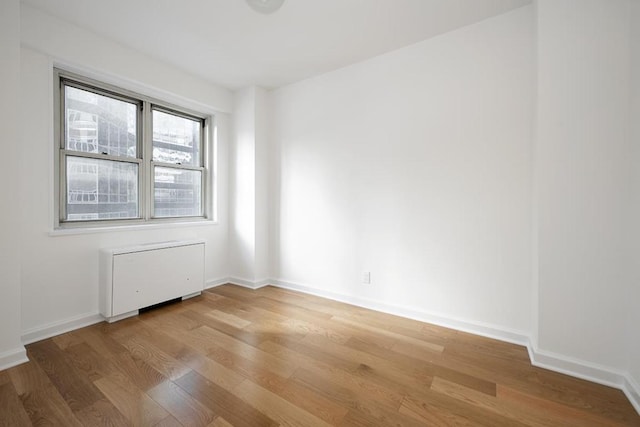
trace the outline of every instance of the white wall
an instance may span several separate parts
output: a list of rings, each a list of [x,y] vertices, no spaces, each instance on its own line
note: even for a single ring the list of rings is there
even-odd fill
[[[18,250],[20,238],[18,226],[21,214],[19,203],[19,189],[14,185],[7,185],[16,182],[20,172],[20,107],[21,101],[19,89],[20,83],[20,0],[9,0],[0,3],[0,111],[1,145],[4,158],[3,165],[0,169],[0,179],[4,184],[1,189],[2,205],[0,212],[0,370],[22,360],[26,357],[20,338],[20,251]]]
[[[22,255],[22,332],[36,337],[43,328],[76,319],[84,319],[98,312],[98,248],[186,238],[201,238],[206,240],[206,264],[205,279],[209,281],[228,277],[228,143],[231,125],[228,113],[233,105],[231,93],[113,42],[25,7],[22,14],[22,34],[21,95],[22,103],[20,127],[22,131],[19,157],[24,165],[17,181],[21,183],[21,211],[19,251]],[[51,236],[53,204],[53,108],[52,101],[53,87],[52,62],[67,64],[109,82],[207,113],[215,113],[217,130],[217,158],[218,224],[191,226],[167,226],[162,228],[103,232],[88,234]]]
[[[632,112],[631,119],[632,127],[631,131],[633,155],[633,199],[635,203],[632,219],[632,225],[635,230],[633,234],[634,242],[632,249],[632,262],[635,267],[634,274],[630,283],[630,295],[627,300],[629,304],[628,335],[628,340],[630,348],[629,355],[629,370],[636,385],[638,395],[637,400],[640,405],[640,267],[640,221],[637,220],[640,216],[640,2],[635,0],[632,4],[631,24],[632,62],[631,74],[632,78]]]
[[[234,93],[234,110],[233,119],[234,135],[230,153],[231,169],[230,187],[231,203],[230,244],[231,254],[230,259],[232,279],[239,283],[251,286],[257,282],[261,282],[269,278],[268,227],[268,176],[267,101],[267,94],[264,89],[256,87],[248,87]]]
[[[630,30],[628,0],[540,0],[538,4],[538,109],[536,169],[538,194],[539,318],[538,343],[540,350],[622,371],[627,367],[627,317],[626,303],[630,273],[628,261],[631,187],[629,97],[630,79],[629,40]]]
[[[272,277],[271,272],[270,234],[269,225],[270,202],[271,198],[269,192],[270,154],[269,125],[271,121],[269,95],[263,88],[257,88],[255,95],[255,128],[256,132],[255,159],[255,186],[256,190],[255,209],[256,254],[255,271],[255,282],[262,282]]]
[[[271,196],[274,214],[272,251],[280,254],[274,261],[275,278],[321,291],[354,297],[525,333],[531,330],[531,137],[533,110],[533,8],[529,6],[331,73],[276,90],[273,94],[273,140],[275,153]],[[371,271],[372,285],[362,285],[362,271]]]
[[[230,149],[230,239],[230,250],[231,276],[243,280],[252,281],[256,278],[254,272],[255,262],[255,170],[255,137],[256,133],[255,114],[256,87],[250,87],[236,92],[234,96],[233,129],[233,142]]]

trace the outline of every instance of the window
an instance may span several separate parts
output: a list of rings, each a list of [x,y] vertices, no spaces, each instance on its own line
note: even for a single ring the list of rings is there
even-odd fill
[[[59,83],[56,95],[59,107],[56,122],[58,128],[57,135],[58,180],[56,188],[59,194],[58,225],[63,226],[102,224],[108,221],[135,223],[152,221],[209,218],[211,198],[206,191],[210,186],[207,180],[209,159],[208,137],[210,117],[180,109],[174,106],[56,69],[56,77]]]

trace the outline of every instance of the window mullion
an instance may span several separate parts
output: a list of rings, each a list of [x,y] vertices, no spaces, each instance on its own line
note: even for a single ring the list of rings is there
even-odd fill
[[[144,169],[143,174],[143,195],[144,217],[146,221],[153,217],[153,173],[152,160],[153,154],[152,139],[153,135],[151,117],[151,103],[148,101],[144,101],[142,110],[143,118],[143,127],[141,139]]]

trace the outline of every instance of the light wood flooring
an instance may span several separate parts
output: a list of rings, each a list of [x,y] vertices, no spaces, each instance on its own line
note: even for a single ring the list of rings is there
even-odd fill
[[[319,426],[328,425],[361,426],[615,426],[640,426],[640,418],[621,391],[530,366],[526,348],[269,286],[255,291],[227,284],[204,292],[202,296],[163,307],[114,324],[98,324],[26,346],[31,362],[0,372],[0,426],[24,426],[135,425],[148,426],[268,426],[275,425]]]

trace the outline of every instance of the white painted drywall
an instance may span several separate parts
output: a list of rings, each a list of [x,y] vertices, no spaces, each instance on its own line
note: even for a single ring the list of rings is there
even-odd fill
[[[19,199],[18,177],[20,173],[20,79],[20,0],[9,0],[0,3],[0,120],[2,153],[5,160],[0,170],[0,179],[4,184],[1,189],[2,205],[0,212],[0,369],[25,354],[20,338],[20,253],[18,249],[20,242],[19,226],[21,214]]]
[[[631,135],[633,170],[633,193],[634,207],[632,221],[633,236],[634,240],[631,253],[634,269],[632,279],[630,283],[630,293],[628,300],[629,319],[628,324],[629,360],[629,372],[639,390],[635,390],[640,394],[640,220],[640,162],[640,1],[632,1],[631,28],[632,67],[631,69],[632,85],[631,123],[632,123]]]
[[[627,367],[627,327],[628,315],[626,301],[630,276],[628,257],[630,252],[631,172],[629,107],[630,103],[629,0],[540,0],[537,5],[538,11],[537,43],[538,63],[536,166],[538,198],[538,282],[539,302],[538,347],[542,350],[621,371]]]
[[[230,152],[231,172],[230,184],[231,204],[231,221],[230,226],[231,246],[231,277],[241,283],[250,285],[270,278],[269,257],[268,187],[268,137],[267,133],[268,115],[267,93],[264,89],[253,86],[237,91],[234,96],[234,112],[233,116],[234,136]]]
[[[167,240],[199,238],[206,240],[206,261],[205,280],[210,281],[228,277],[228,144],[231,130],[230,115],[232,94],[165,64],[159,63],[127,48],[27,8],[22,15],[22,29],[21,104],[19,125],[22,130],[19,157],[24,165],[19,174],[21,201],[20,242],[18,247],[22,257],[22,333],[32,333],[40,328],[98,312],[98,248],[115,247]],[[52,61],[67,64],[125,87],[207,113],[215,113],[217,132],[217,181],[218,223],[194,226],[165,227],[154,229],[114,231],[91,234],[51,236],[53,205],[53,86]]]
[[[531,328],[531,137],[533,110],[533,8],[529,6],[346,68],[273,91],[273,132],[272,199],[274,270],[275,278],[329,292],[367,299],[383,303],[528,333]],[[362,284],[362,271],[371,271],[371,285]]]
[[[269,126],[271,119],[268,93],[263,88],[256,88],[255,95],[255,207],[255,248],[256,252],[255,261],[255,282],[262,282],[271,277],[271,255],[269,251],[269,240],[270,236],[269,225],[269,208],[270,204],[269,183],[270,153]]]
[[[234,93],[233,127],[233,138],[230,150],[230,250],[230,273],[232,277],[251,282],[255,280],[255,196],[256,192],[255,185],[255,138],[256,132],[255,109],[256,87],[249,87]]]

